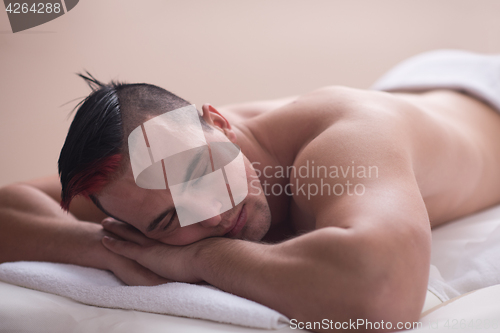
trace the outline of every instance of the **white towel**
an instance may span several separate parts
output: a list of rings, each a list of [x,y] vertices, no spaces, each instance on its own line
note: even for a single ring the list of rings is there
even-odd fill
[[[487,55],[457,50],[437,50],[423,53],[410,58],[402,62],[389,71],[373,85],[371,89],[387,91],[422,91],[434,89],[450,89],[464,92],[491,105],[500,113],[500,55]]]
[[[149,287],[143,286],[126,286],[111,273],[106,271],[73,265],[41,262],[14,262],[0,264],[0,280],[16,285],[67,297],[85,304],[109,308],[127,309],[148,312],[203,319],[251,327],[270,329],[277,329],[288,325],[288,319],[283,315],[269,308],[257,303],[223,291],[211,286],[205,286],[183,283],[170,283],[162,285]]]

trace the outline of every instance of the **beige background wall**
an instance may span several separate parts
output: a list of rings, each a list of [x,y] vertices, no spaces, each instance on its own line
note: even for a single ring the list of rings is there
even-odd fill
[[[419,52],[437,48],[459,48],[488,53],[500,53],[500,0],[329,0],[321,1],[259,0],[245,1],[223,0],[216,1],[82,0],[73,10],[58,19],[20,33],[11,33],[6,12],[1,4],[0,22],[0,185],[56,173],[58,155],[70,123],[69,112],[77,102],[65,103],[88,94],[87,86],[73,73],[86,69],[101,80],[118,79],[134,82],[146,82],[160,85],[199,105],[207,101],[215,105],[296,94],[326,85],[337,84],[367,89],[376,78],[398,61]]]

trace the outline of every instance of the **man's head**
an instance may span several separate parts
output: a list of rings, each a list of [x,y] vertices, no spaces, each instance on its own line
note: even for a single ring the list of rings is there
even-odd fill
[[[134,226],[149,237],[171,244],[188,244],[203,238],[223,235],[236,225],[230,236],[255,240],[261,239],[269,228],[270,216],[265,197],[250,195],[234,208],[226,212],[195,224],[181,228],[176,217],[172,197],[169,190],[150,190],[137,187],[132,173],[127,141],[129,134],[136,128],[148,120],[171,111],[190,105],[187,101],[157,86],[146,84],[126,84],[114,82],[103,84],[91,76],[82,76],[90,85],[92,92],[81,104],[71,125],[59,159],[59,170],[62,187],[62,207],[67,210],[73,197],[82,195],[93,200],[96,205],[107,214]],[[230,142],[236,143],[236,135],[227,120],[212,107],[205,105],[200,120],[207,141]],[[255,178],[255,173],[248,160],[244,157],[247,179]],[[239,232],[238,216],[247,222]]]

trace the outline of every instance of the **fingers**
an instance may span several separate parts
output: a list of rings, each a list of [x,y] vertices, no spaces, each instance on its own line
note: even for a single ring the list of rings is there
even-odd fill
[[[143,248],[139,245],[129,241],[120,240],[106,236],[104,236],[102,240],[103,245],[108,249],[115,253],[136,261],[140,258]]]
[[[115,253],[125,257],[131,259],[148,268],[154,271],[157,271],[155,269],[161,259],[165,259],[163,255],[166,245],[161,246],[163,247],[149,246],[143,246],[130,241],[125,240],[121,240],[108,236],[104,236],[102,240],[103,245],[108,249]]]
[[[126,240],[145,246],[152,245],[155,241],[148,238],[142,234],[139,230],[132,226],[122,222],[116,220],[111,218],[105,218],[101,223],[104,229],[116,235],[120,238]]]
[[[134,261],[141,266],[160,276],[167,277],[173,280],[192,283],[201,281],[189,268],[188,264],[191,252],[186,252],[189,248],[181,247],[171,246],[157,242],[156,245],[144,247],[133,242],[120,240],[105,236],[102,240],[103,245],[112,252],[126,258]]]
[[[143,267],[138,264],[135,265],[139,266],[135,268],[122,276],[116,276],[126,284],[130,286],[154,286],[163,284],[173,282],[172,280],[166,279]]]
[[[143,269],[148,272],[146,272],[137,277],[135,277],[132,279],[128,278],[130,281],[125,283],[130,286],[154,286],[164,284],[171,282],[175,282],[174,281],[166,279],[146,269]]]
[[[143,247],[140,245],[128,241],[124,241],[105,236],[102,240],[103,245],[108,249],[116,254],[132,260],[142,267],[144,267],[154,273],[165,276],[167,275],[162,266],[162,257],[160,253],[154,253],[157,255],[151,255],[155,252],[158,252],[158,249],[154,249],[151,247]]]
[[[121,257],[118,264],[114,266],[113,272],[116,276],[126,284],[132,286],[153,286],[168,283],[173,281],[162,277],[149,270],[135,262],[131,260]]]

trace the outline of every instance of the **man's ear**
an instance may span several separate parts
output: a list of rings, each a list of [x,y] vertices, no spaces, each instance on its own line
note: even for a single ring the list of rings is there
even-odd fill
[[[221,114],[210,104],[207,103],[202,106],[202,111],[203,115],[202,116],[207,123],[212,126],[221,131],[231,142],[235,143],[236,139],[236,135],[232,129],[230,124],[225,117]]]

